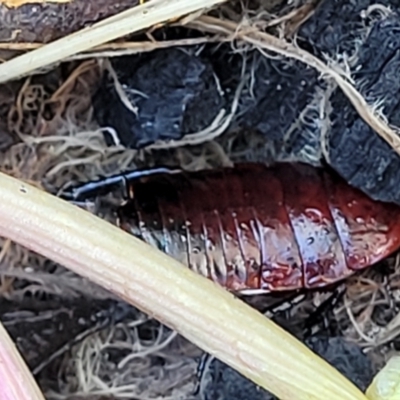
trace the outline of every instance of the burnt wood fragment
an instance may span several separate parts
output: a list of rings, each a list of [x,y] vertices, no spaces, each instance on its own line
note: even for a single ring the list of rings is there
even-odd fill
[[[218,79],[215,74],[210,62],[202,59],[195,54],[193,48],[186,49],[170,48],[134,56],[122,57],[111,62],[117,76],[117,82],[107,74],[100,88],[94,96],[94,108],[97,121],[101,126],[113,128],[122,144],[127,147],[140,148],[160,140],[180,139],[182,136],[200,131],[206,128],[211,124],[223,107],[225,102],[219,87]],[[112,137],[106,133],[105,137],[108,144],[114,143]]]

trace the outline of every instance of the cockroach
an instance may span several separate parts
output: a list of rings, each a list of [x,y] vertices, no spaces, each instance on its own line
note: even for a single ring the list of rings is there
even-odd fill
[[[117,210],[119,227],[165,252],[185,265],[231,291],[250,294],[301,289],[321,288],[345,278],[357,271],[376,263],[400,248],[400,207],[394,204],[375,201],[359,190],[349,185],[333,171],[297,163],[279,163],[269,167],[255,163],[246,163],[227,168],[189,172],[161,168],[124,174],[78,187],[71,193],[74,200],[94,191],[123,181],[129,194],[127,201]]]

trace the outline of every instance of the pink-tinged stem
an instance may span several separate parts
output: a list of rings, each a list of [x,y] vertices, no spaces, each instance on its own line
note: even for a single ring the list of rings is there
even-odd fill
[[[13,342],[1,323],[0,324],[0,400],[45,400],[38,386],[32,376],[27,366],[15,346]]]

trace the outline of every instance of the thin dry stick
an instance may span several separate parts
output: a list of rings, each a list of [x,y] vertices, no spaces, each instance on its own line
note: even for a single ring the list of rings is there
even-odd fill
[[[283,400],[366,400],[365,396],[336,370],[289,334],[240,300],[211,281],[195,273],[160,251],[135,238],[117,227],[71,204],[4,174],[0,173],[0,236],[8,238],[62,265],[104,287],[181,334],[193,343],[237,370],[257,384],[273,393]]]
[[[86,51],[94,47],[127,35],[167,21],[185,15],[204,9],[212,7],[217,4],[223,3],[226,0],[152,0],[142,5],[137,6],[108,18],[89,27],[55,41],[35,50],[17,57],[0,65],[0,83],[15,79],[24,75],[31,73],[36,70],[59,62],[75,54]]]
[[[164,49],[174,47],[193,46],[206,43],[219,43],[231,40],[228,38],[221,38],[216,35],[212,37],[204,37],[172,40],[152,41],[130,42],[112,42],[87,50],[86,52],[74,54],[72,56],[68,57],[63,60],[65,62],[77,60],[84,60],[96,58],[110,58],[144,53],[145,52],[150,52],[159,49]],[[17,50],[19,47],[25,51],[43,47],[45,44],[33,43],[22,43],[26,48],[19,43],[0,43],[0,49],[6,49]]]
[[[0,400],[45,400],[40,390],[32,376],[28,368],[2,324],[0,322]]]
[[[164,48],[178,46],[188,46],[202,44],[211,41],[218,41],[221,39],[217,37],[205,37],[187,38],[173,40],[151,41],[123,41],[125,42],[117,41],[103,44],[87,50],[87,52],[80,54],[81,56],[90,57],[93,52],[98,53],[105,51],[110,52],[112,51],[129,50],[140,52],[145,51],[151,51],[160,48]],[[46,46],[46,43],[30,42],[15,42],[17,43],[0,42],[0,49],[14,51],[25,51],[34,50]]]
[[[253,28],[246,27],[242,29],[234,22],[208,16],[201,16],[196,20],[192,21],[187,25],[206,31],[220,34],[224,33],[252,44],[257,47],[269,50],[274,52],[300,61],[311,66],[323,74],[333,78],[353,105],[363,120],[373,129],[400,155],[400,136],[394,131],[389,126],[379,115],[375,113],[365,100],[361,93],[339,73],[311,54],[283,40]]]

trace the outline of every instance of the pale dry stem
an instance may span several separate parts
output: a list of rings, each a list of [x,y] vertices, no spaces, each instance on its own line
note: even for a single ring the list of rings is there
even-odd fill
[[[181,334],[197,346],[210,353],[283,400],[337,399],[344,400],[365,400],[365,396],[337,371],[295,339],[261,314],[209,280],[186,268],[171,258],[118,228],[83,210],[9,176],[0,173],[0,234],[62,265],[104,287]]]

